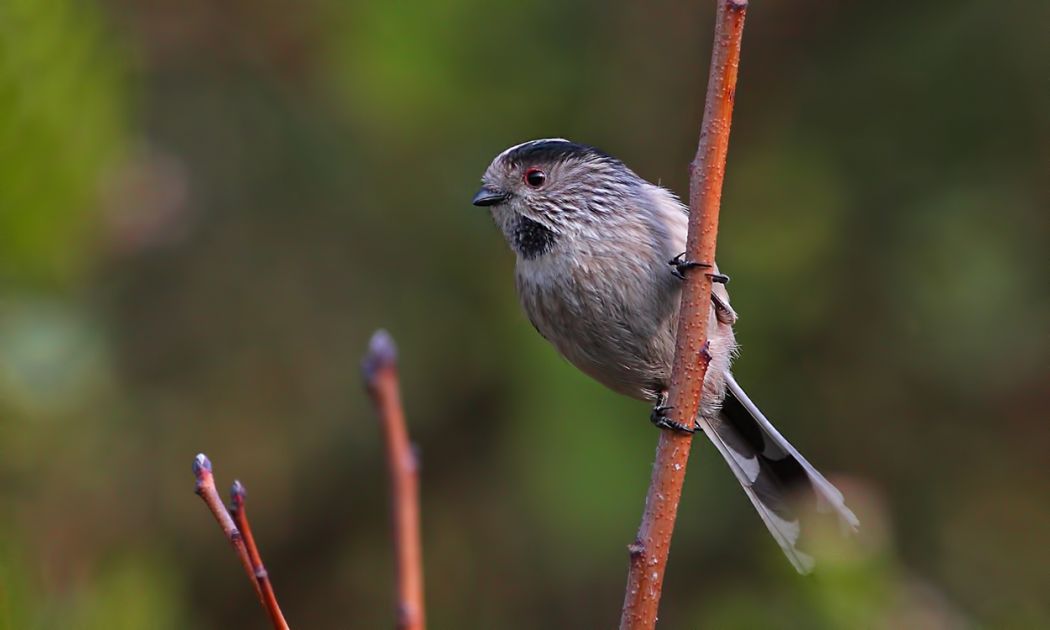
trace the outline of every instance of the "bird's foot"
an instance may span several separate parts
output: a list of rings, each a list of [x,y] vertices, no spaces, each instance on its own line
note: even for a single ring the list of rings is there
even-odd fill
[[[700,350],[700,354],[703,360],[708,363],[714,358],[710,351],[710,339],[706,339]]]
[[[684,279],[686,271],[693,268],[710,268],[713,266],[709,263],[699,262],[686,259],[686,252],[682,252],[667,263],[673,267],[672,273],[680,279]],[[714,283],[727,284],[730,279],[728,275],[717,273],[708,273],[707,275]]]
[[[676,421],[669,417],[668,413],[673,407],[667,405],[667,391],[660,392],[658,401],[654,406],[651,412],[650,417],[651,422],[658,428],[666,430],[671,430],[687,434],[693,434],[699,430],[699,424],[694,422],[692,428]]]
[[[667,263],[672,266],[672,273],[680,279],[684,279],[686,271],[693,268],[710,268],[712,265],[708,263],[699,262],[686,259],[686,252],[681,252]]]

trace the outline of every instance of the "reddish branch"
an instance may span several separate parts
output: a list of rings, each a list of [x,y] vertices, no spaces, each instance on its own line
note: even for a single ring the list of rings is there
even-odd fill
[[[246,490],[239,480],[235,480],[231,490],[231,510],[233,519],[241,534],[247,550],[253,575],[259,591],[262,603],[269,616],[274,627],[280,629],[287,630],[288,626],[284,618],[279,605],[271,582],[255,543],[245,507]]]
[[[212,465],[209,459],[202,453],[196,456],[193,465],[193,472],[197,480],[196,492],[206,504],[235,550],[260,599],[261,604],[270,616],[274,628],[281,630],[288,630],[288,626],[279,608],[271,584],[253,540],[244,507],[244,490],[240,483],[236,481],[231,492],[234,516],[230,514],[217,492],[212,471]]]
[[[714,42],[702,125],[697,153],[690,167],[690,215],[686,259],[714,263],[720,203],[747,0],[718,0]],[[635,542],[630,545],[630,569],[620,625],[620,629],[650,629],[655,627],[665,569],[691,445],[691,436],[671,431],[661,431],[641,525]],[[707,340],[712,281],[706,273],[690,273],[683,289],[674,365],[669,395],[672,419],[683,425],[693,426],[710,357],[703,350]]]
[[[373,335],[362,366],[366,386],[374,404],[384,432],[391,485],[393,532],[396,562],[398,628],[402,630],[421,630],[425,629],[423,589],[422,554],[420,529],[418,475],[417,460],[409,439],[400,397],[395,345],[389,334],[381,330]]]

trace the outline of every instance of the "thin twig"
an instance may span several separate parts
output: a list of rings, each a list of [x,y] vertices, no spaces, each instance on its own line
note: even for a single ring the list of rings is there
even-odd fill
[[[397,627],[402,630],[423,630],[425,626],[423,589],[422,552],[420,529],[418,476],[418,463],[409,438],[400,397],[395,344],[389,334],[381,329],[372,336],[362,367],[366,386],[375,406],[384,432],[391,485],[391,499],[398,599],[397,606]]]
[[[217,492],[212,471],[212,464],[205,454],[201,453],[195,457],[192,468],[196,479],[196,492],[205,503],[235,550],[263,606],[271,616],[275,628],[282,630],[288,629],[274,597],[273,604],[277,611],[278,618],[274,618],[264,594],[262,583],[253,567],[253,560],[244,536]],[[241,516],[245,519],[243,524],[249,540],[251,540],[246,518],[243,514],[243,496],[242,494]],[[258,558],[258,553],[252,540],[251,547]],[[261,559],[257,559],[259,567],[262,567]],[[269,587],[269,579],[264,580]],[[270,588],[270,597],[274,596]],[[238,500],[234,498],[235,505]]]
[[[690,167],[690,215],[686,259],[714,263],[720,203],[747,0],[718,0],[713,49],[702,125],[697,153]],[[651,629],[655,627],[665,569],[691,445],[691,436],[673,431],[661,431],[643,517],[636,540],[630,546],[630,569],[620,625],[621,630]],[[689,273],[683,290],[669,400],[673,420],[691,427],[698,409],[710,356],[704,350],[707,338],[712,282],[707,273]]]
[[[197,480],[195,490],[205,503],[220,526],[229,541],[234,548],[243,566],[257,593],[261,596],[261,591],[255,579],[247,549],[241,534],[218,494],[212,472],[212,464],[205,454],[201,453],[195,457],[192,469]]]
[[[259,589],[262,603],[270,618],[274,628],[281,630],[288,630],[288,625],[279,606],[269,575],[263,564],[262,560],[254,539],[245,507],[246,490],[239,480],[235,480],[231,489],[231,511],[234,522],[240,531],[248,553],[253,574]]]

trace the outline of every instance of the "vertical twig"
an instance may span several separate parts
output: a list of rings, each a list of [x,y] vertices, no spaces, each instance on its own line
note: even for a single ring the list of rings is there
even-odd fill
[[[714,263],[719,210],[747,0],[718,0],[713,49],[698,149],[690,168],[690,215],[686,257],[691,260]],[[636,540],[630,546],[630,569],[620,625],[621,630],[651,629],[655,627],[664,574],[691,443],[691,436],[662,430],[642,520]],[[691,426],[698,410],[709,359],[705,349],[710,309],[711,280],[705,273],[689,273],[683,290],[674,364],[668,402],[672,409],[672,418],[683,425]]]
[[[269,616],[274,627],[280,630],[288,630],[288,625],[279,606],[273,587],[263,563],[254,539],[245,507],[246,490],[239,480],[235,480],[231,489],[231,507],[232,517],[242,536],[248,554],[253,575],[257,585],[263,605]]]
[[[402,630],[424,630],[425,624],[419,506],[418,467],[416,457],[410,444],[400,397],[395,344],[389,334],[380,329],[373,336],[362,365],[365,383],[383,427],[391,485],[393,532],[395,552],[398,600],[397,609],[397,627]]]
[[[244,490],[240,482],[235,482],[231,494],[233,506],[233,517],[219,497],[215,484],[210,460],[202,452],[195,457],[192,468],[196,481],[196,492],[205,503],[235,550],[264,608],[270,616],[274,628],[278,630],[288,630],[288,626],[282,614],[260,556],[254,542],[244,508]]]

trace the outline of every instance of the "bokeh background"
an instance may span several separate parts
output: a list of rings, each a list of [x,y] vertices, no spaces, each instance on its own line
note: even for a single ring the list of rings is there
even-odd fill
[[[232,553],[193,492],[190,462],[199,450],[213,457],[220,486],[244,480],[257,535],[288,618],[298,628],[385,628],[394,618],[385,472],[379,430],[360,386],[358,362],[373,329],[387,327],[398,340],[410,430],[421,451],[428,613],[434,628],[589,628],[615,625],[656,439],[644,406],[607,392],[559,359],[520,314],[512,288],[512,256],[486,214],[468,203],[486,164],[503,147],[534,137],[565,136],[600,146],[682,194],[696,141],[713,25],[713,2],[536,2],[527,6],[462,0],[372,2],[3,0],[0,4],[0,628],[262,628],[267,623]],[[844,488],[865,525],[859,545],[837,548],[815,577],[796,577],[711,447],[695,450],[669,569],[660,623],[667,628],[1037,628],[1050,626],[1050,254],[1050,3],[1029,1],[804,2],[753,2],[746,32],[718,249],[740,314],[738,378],[802,451]]]

